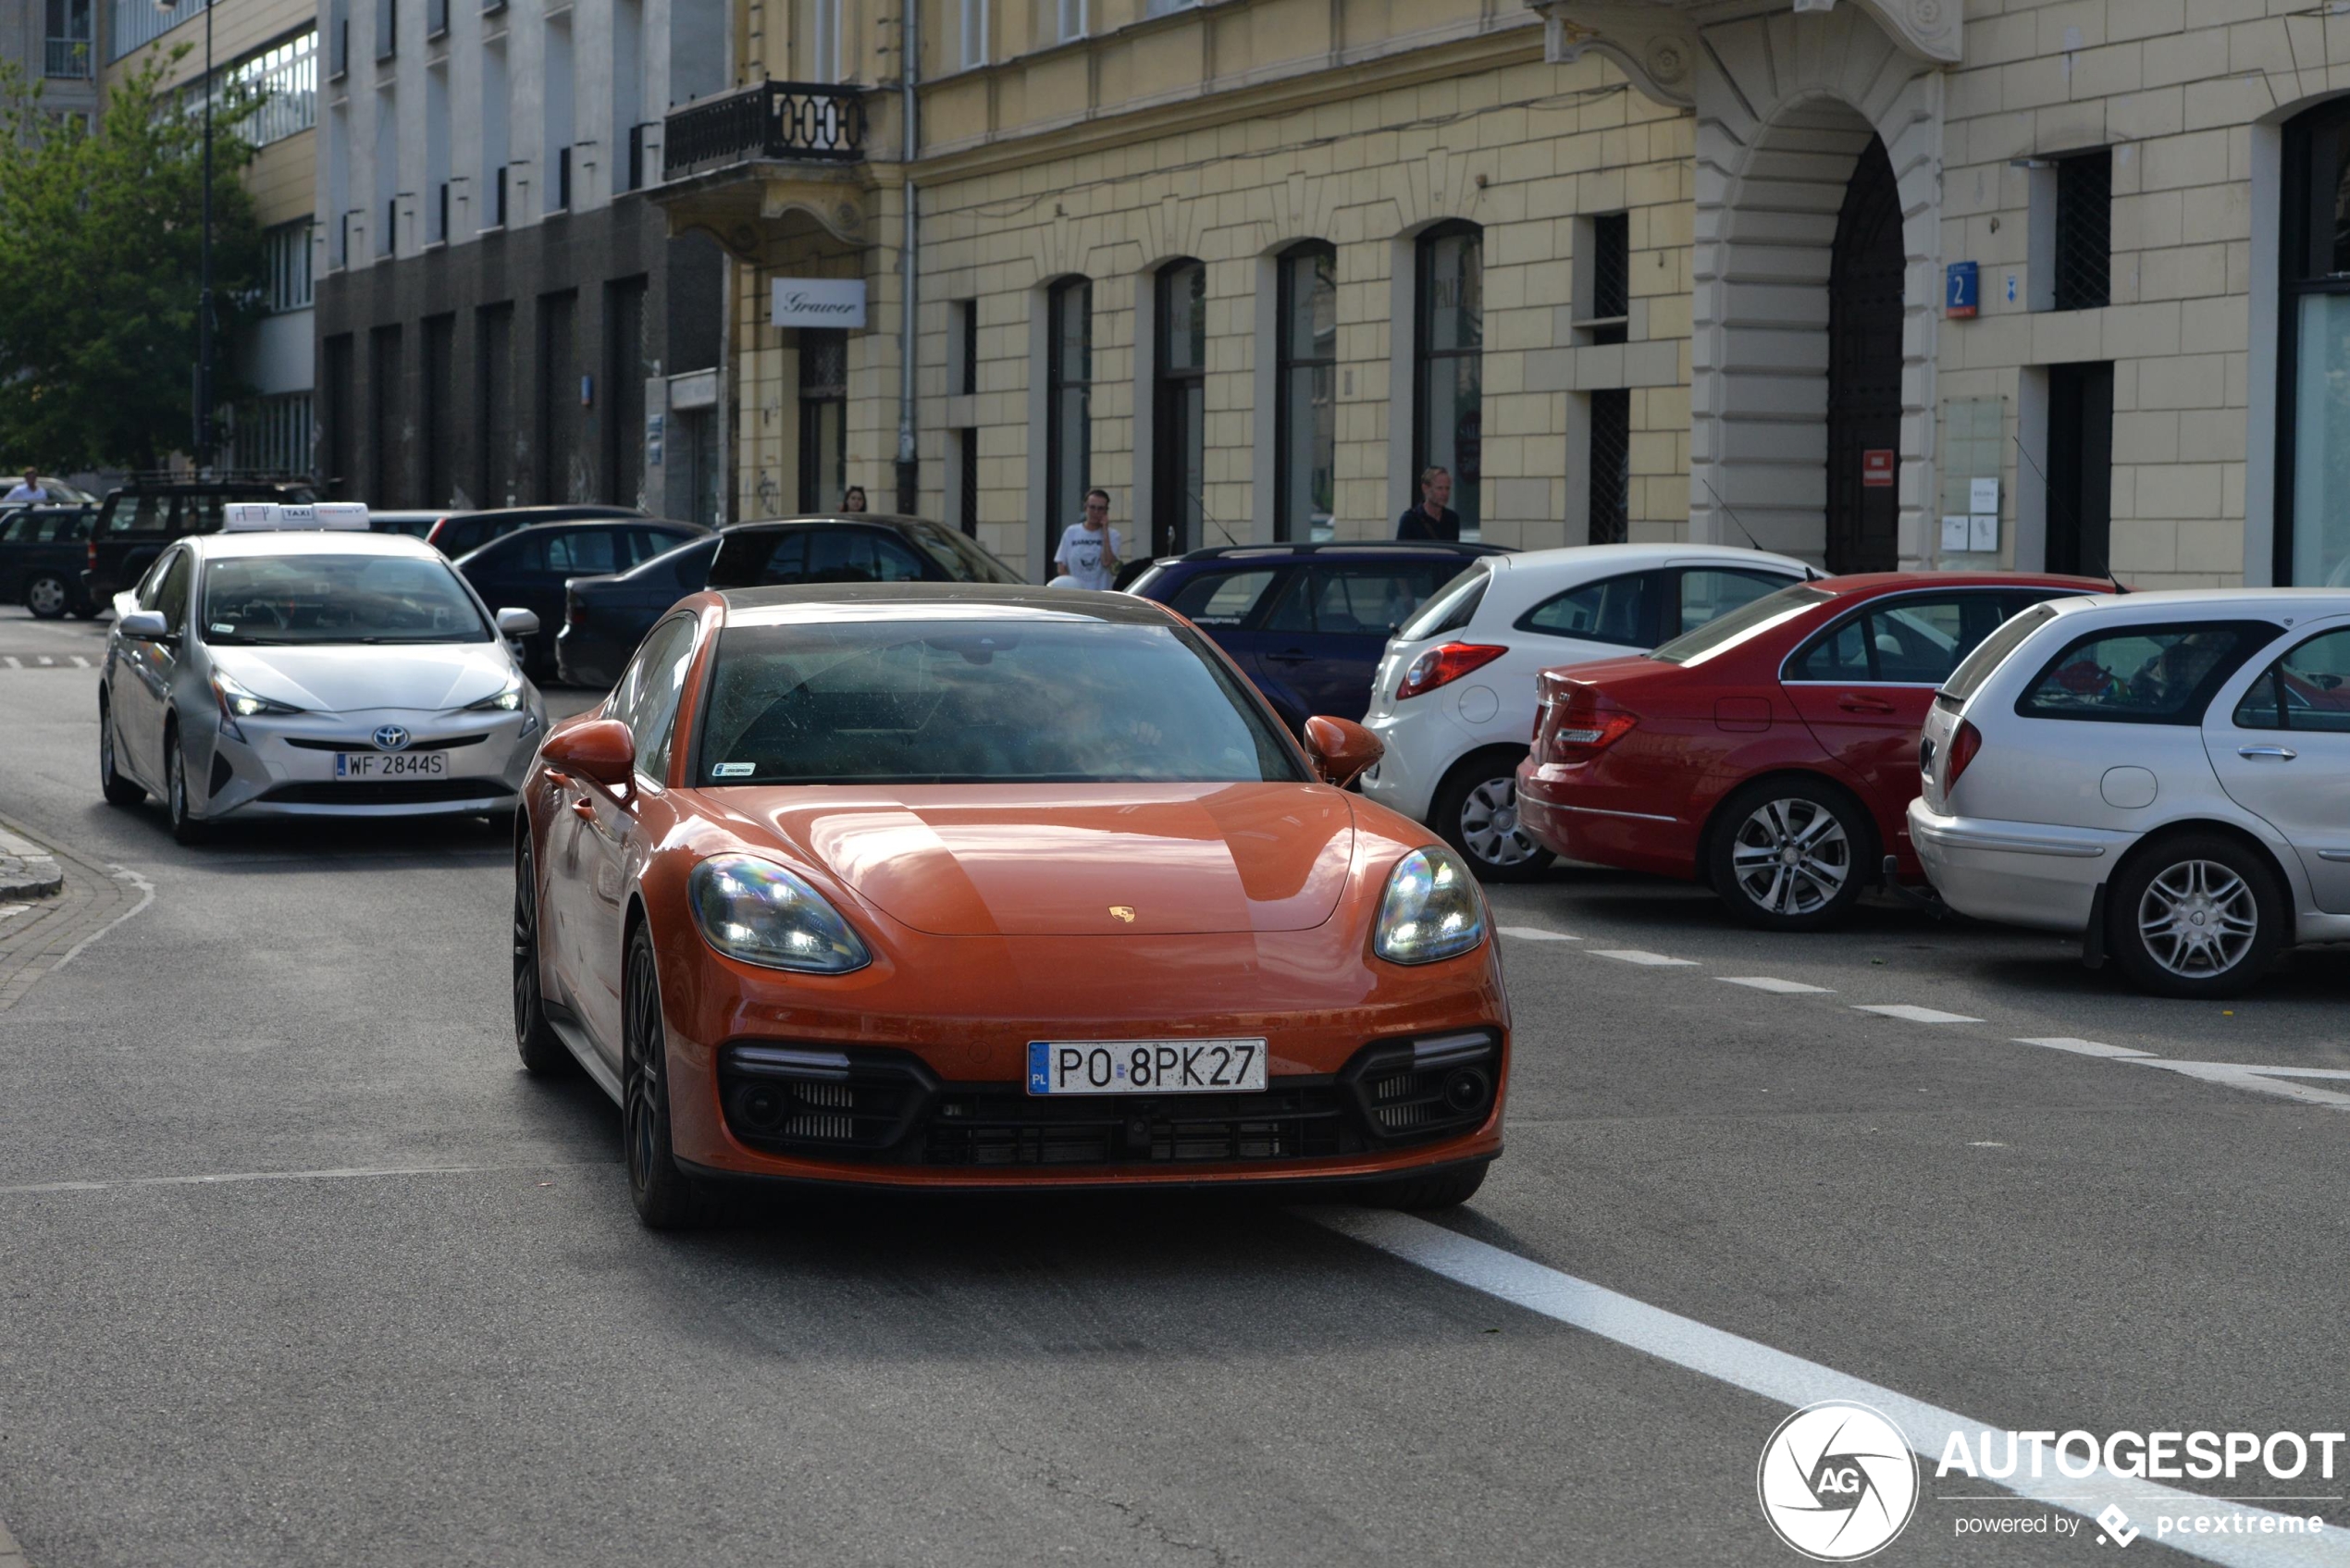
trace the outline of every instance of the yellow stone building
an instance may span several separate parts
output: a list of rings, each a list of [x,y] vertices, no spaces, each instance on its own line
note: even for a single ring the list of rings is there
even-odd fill
[[[737,93],[671,113],[662,191],[673,226],[708,230],[734,254],[730,370],[736,517],[829,507],[854,483],[884,510],[898,493],[901,431],[909,423],[919,461],[913,501],[1040,577],[1089,485],[1107,488],[1132,553],[1222,543],[1390,535],[1428,463],[1456,472],[1455,510],[1488,541],[1517,546],[1679,537],[1688,519],[1691,117],[1638,93],[1608,61],[1546,62],[1543,20],[1526,8],[1461,0],[1235,0],[1170,8],[1153,0],[964,0],[922,6],[914,19],[919,157],[906,161],[901,19],[852,0],[736,1]],[[862,281],[863,327],[775,325],[777,301],[809,278]],[[901,341],[909,186],[915,203],[915,396],[902,405]],[[843,155],[840,116],[860,110],[855,148]]]

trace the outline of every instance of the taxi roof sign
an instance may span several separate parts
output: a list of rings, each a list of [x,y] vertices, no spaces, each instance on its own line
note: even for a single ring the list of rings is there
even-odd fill
[[[224,505],[222,531],[230,533],[305,530],[370,531],[368,510],[363,502],[278,503],[258,502],[234,502]]]

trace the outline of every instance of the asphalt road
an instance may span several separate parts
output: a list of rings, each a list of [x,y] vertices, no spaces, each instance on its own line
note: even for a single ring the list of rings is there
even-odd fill
[[[1877,907],[1847,933],[1768,939],[1729,926],[1701,893],[1588,870],[1497,894],[1504,945],[1517,1028],[1508,1152],[1478,1200],[1384,1253],[1344,1232],[1365,1219],[1237,1201],[755,1204],[683,1239],[643,1233],[626,1205],[614,1110],[583,1080],[550,1089],[520,1074],[508,1032],[508,848],[475,824],[238,833],[195,851],[173,846],[157,809],[109,810],[94,786],[95,627],[0,611],[0,812],[93,867],[137,873],[155,897],[0,1012],[0,1511],[33,1568],[167,1564],[1792,1563],[1755,1498],[1762,1444],[1808,1388],[1839,1375],[1999,1429],[2340,1431],[2346,1424],[2350,1080],[2291,1075],[2350,1070],[2341,1029],[2350,956],[2300,954],[2255,996],[2227,1007],[2143,999],[2051,940]],[[2109,1553],[2095,1523],[1926,1466],[1917,1514],[1878,1562],[2057,1562]],[[2171,1483],[2350,1525],[2337,1477]],[[1511,1270],[1621,1292],[1600,1333],[1495,1281]],[[2074,1535],[1961,1536],[1961,1519],[2072,1520]],[[1741,1339],[1710,1362],[1671,1314]],[[2257,1542],[2198,1549],[2214,1561],[2288,1561]],[[2129,1558],[2164,1559],[2142,1500]]]

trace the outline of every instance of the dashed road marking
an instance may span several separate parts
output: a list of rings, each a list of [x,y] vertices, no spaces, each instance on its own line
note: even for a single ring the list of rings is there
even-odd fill
[[[1761,976],[1738,977],[1717,977],[1718,982],[1753,989],[1775,994],[1833,994],[1832,988]]]
[[[1675,957],[1639,949],[1589,949],[1591,955],[1645,967],[1697,967],[1696,961]]]
[[[73,655],[70,661],[73,667],[79,669],[87,669],[92,667],[91,661],[84,656]]]
[[[264,1182],[330,1180],[375,1178],[422,1177],[600,1167],[610,1163],[553,1160],[522,1164],[496,1164],[420,1167],[359,1167],[266,1171],[63,1181],[0,1186],[0,1197],[143,1188],[216,1185]]]
[[[0,656],[0,663],[4,663],[9,669],[23,669],[22,661],[19,657],[12,655]]]
[[[1495,928],[1500,934],[1522,940],[1540,942],[1580,942],[1580,937],[1540,928],[1522,926],[1499,926]]]
[[[41,655],[36,657],[38,665],[43,668],[51,668],[56,666],[55,659],[47,655]]]
[[[1979,1023],[1985,1020],[1978,1018],[1908,1004],[1855,1005],[1855,1010],[1922,1024]]]
[[[2135,1048],[2118,1046],[2075,1037],[2048,1037],[2028,1038],[2018,1037],[2014,1043],[2042,1047],[2102,1058],[2139,1058],[2151,1056],[2155,1054]]]
[[[2000,1428],[1626,1296],[1413,1216],[1389,1211],[1333,1207],[1300,1209],[1300,1216],[1472,1290],[1790,1408],[1838,1399],[1868,1405],[1893,1420],[1914,1452],[1932,1463],[1944,1456],[1953,1437]],[[2121,1475],[2100,1466],[2085,1476],[2020,1477],[1990,1483],[2035,1502],[2088,1518],[2111,1502],[2132,1512],[2246,1516],[2212,1535],[2168,1536],[2162,1543],[2185,1555],[2222,1564],[2350,1564],[2350,1535],[2331,1528],[2321,1536],[2283,1533],[2281,1517],[2265,1510]]]

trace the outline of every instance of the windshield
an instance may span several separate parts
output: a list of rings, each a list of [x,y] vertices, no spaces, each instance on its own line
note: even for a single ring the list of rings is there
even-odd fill
[[[435,560],[359,554],[324,554],[229,558],[205,563],[202,619],[207,644],[448,643],[489,641],[492,634],[476,605],[447,563]]]
[[[721,636],[697,779],[709,784],[1192,782],[1305,782],[1303,766],[1258,705],[1189,632],[1168,626],[968,620],[728,627]]]
[[[1797,585],[1765,595],[1655,648],[1647,656],[1664,661],[1686,665],[1698,664],[1831,598],[1832,594],[1810,586]]]
[[[2045,602],[2032,606],[2006,621],[1985,638],[1960,663],[1940,688],[1940,695],[1962,704],[2027,636],[2057,613],[2053,607]]]

